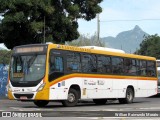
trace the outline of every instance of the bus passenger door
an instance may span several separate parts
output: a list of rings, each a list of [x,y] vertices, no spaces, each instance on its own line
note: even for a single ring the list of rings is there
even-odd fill
[[[64,67],[63,62],[63,57],[62,56],[58,56],[54,55],[55,56],[51,56],[50,60],[49,73],[49,81],[51,81],[64,75],[64,70],[63,72]]]
[[[53,81],[55,81],[59,78],[63,76],[64,76],[64,60],[63,53],[60,51],[51,51],[49,61],[49,81],[51,85],[50,88],[50,94],[49,96],[50,100],[65,99],[67,98],[67,91],[65,95],[64,90],[64,86],[62,85],[62,81],[57,82],[59,83],[54,83],[53,85]]]

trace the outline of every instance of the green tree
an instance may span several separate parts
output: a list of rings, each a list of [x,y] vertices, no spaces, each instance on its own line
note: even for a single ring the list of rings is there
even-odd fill
[[[151,35],[146,37],[145,38],[140,45],[140,49],[135,52],[137,54],[149,56],[156,57],[158,59],[160,59],[160,38],[156,33],[155,35]]]
[[[96,32],[94,35],[90,37],[89,35],[80,35],[80,37],[76,40],[75,40],[68,42],[67,40],[66,44],[68,45],[75,46],[96,46],[105,47],[105,42],[101,40],[98,40],[98,38],[96,34]]]
[[[9,64],[10,58],[12,51],[4,50],[0,50],[0,64],[4,63],[5,64]]]
[[[3,17],[3,18],[0,23],[0,43],[4,43],[7,47],[8,49],[12,49],[15,46],[19,45],[36,43],[40,43],[43,41],[44,25],[44,19],[45,21],[46,41],[50,42],[59,43],[65,43],[66,40],[71,41],[78,38],[79,36],[79,32],[77,31],[78,25],[77,19],[84,19],[88,21],[96,17],[96,14],[101,12],[102,10],[99,4],[103,0],[0,0],[0,13]]]

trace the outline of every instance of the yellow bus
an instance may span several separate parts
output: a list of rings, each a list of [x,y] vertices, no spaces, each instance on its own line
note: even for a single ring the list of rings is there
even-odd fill
[[[151,96],[157,94],[157,80],[156,59],[152,57],[143,56],[118,52],[113,52],[109,51],[92,49],[55,44],[37,44],[35,45],[28,45],[18,46],[13,49],[13,53],[11,57],[9,72],[8,85],[8,95],[9,99],[23,101],[33,101],[36,106],[42,107],[46,106],[50,101],[60,101],[65,106],[75,106],[79,100],[93,99],[94,104],[105,104],[108,99],[117,99],[121,103],[126,103],[124,104],[132,103],[135,97],[146,97]]]

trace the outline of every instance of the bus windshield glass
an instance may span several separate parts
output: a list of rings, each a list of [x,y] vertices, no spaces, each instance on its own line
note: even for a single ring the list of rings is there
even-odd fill
[[[40,55],[36,54],[28,55],[21,55],[15,54],[17,55],[12,56],[11,60],[10,77],[11,81],[23,81],[21,82],[26,81],[36,81],[43,78],[45,73],[45,67],[46,55]]]

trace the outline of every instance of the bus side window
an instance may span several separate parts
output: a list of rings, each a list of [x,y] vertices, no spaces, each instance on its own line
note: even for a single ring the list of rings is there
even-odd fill
[[[155,77],[156,76],[156,72],[155,67],[156,69],[155,65],[156,67],[156,63],[152,61],[147,61],[147,76],[151,77]]]
[[[143,60],[140,60],[139,64],[140,62],[139,66],[140,64],[140,75],[142,76],[146,76],[147,74],[146,75],[147,67],[147,63],[146,65],[147,62]]]
[[[93,72],[97,72],[97,57],[94,55],[89,55],[90,57],[90,62],[89,63],[90,67],[90,71]]]
[[[81,70],[80,56],[80,54],[79,53],[75,53],[69,52],[67,55],[67,71],[72,72],[80,72]]]
[[[136,67],[136,60],[127,58],[125,58],[124,61],[124,67],[125,71],[124,69],[125,75],[136,75],[137,68]]]
[[[62,72],[63,70],[63,58],[58,56],[54,57],[55,56],[51,56],[50,61],[50,73],[51,73],[55,71]]]
[[[61,72],[63,71],[63,58],[61,57],[55,57],[55,70]]]
[[[82,72],[90,72],[91,70],[89,63],[90,65],[90,59],[88,54],[82,54]]]
[[[82,72],[97,72],[97,68],[96,57],[95,55],[86,54],[82,54]]]
[[[97,69],[98,73],[106,73],[104,74],[108,73],[111,73],[111,61],[110,57],[106,56],[98,55],[97,58]]]
[[[113,74],[123,74],[124,73],[123,64],[123,58],[119,57],[112,57],[112,66]]]

